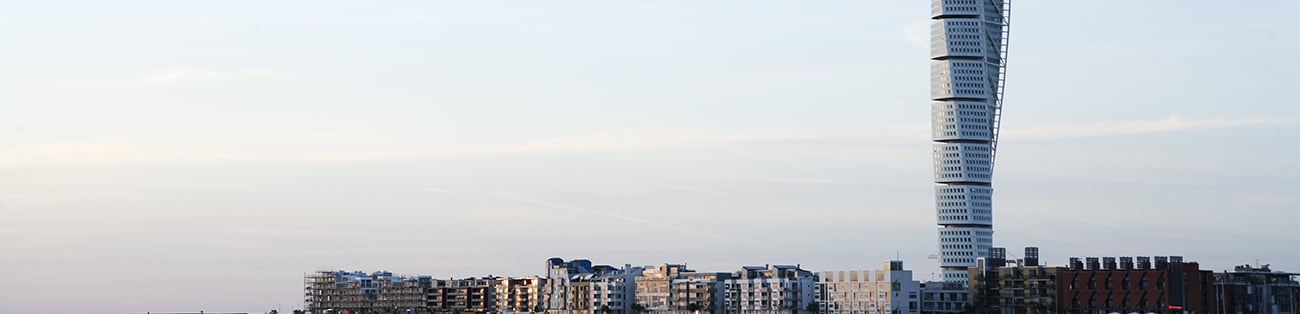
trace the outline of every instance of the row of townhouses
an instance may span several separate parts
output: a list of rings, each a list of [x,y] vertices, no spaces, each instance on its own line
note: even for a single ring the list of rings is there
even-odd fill
[[[1273,272],[1266,267],[1239,266],[1233,272],[1213,273],[1177,256],[1137,257],[1072,259],[1068,265],[1057,267],[1039,265],[1036,248],[1026,248],[1025,259],[1007,260],[1004,248],[994,248],[968,272],[969,283],[916,281],[898,260],[885,262],[881,269],[837,270],[812,272],[795,265],[744,266],[732,272],[699,272],[677,263],[654,266],[625,266],[594,265],[588,260],[547,259],[545,276],[435,279],[430,276],[405,276],[384,272],[317,271],[305,277],[305,308],[308,314],[424,313],[674,314],[679,313],[743,314],[772,313],[813,314],[1030,313],[1295,313],[1300,290],[1294,273]]]

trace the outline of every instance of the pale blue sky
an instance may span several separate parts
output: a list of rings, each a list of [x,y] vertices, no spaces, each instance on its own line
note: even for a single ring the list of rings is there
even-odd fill
[[[611,264],[685,262],[702,270],[732,270],[743,264],[800,263],[811,269],[877,268],[896,251],[923,280],[938,269],[927,257],[936,246],[928,135],[928,1],[665,1],[337,2],[11,1],[0,10],[0,313],[288,310],[300,306],[302,273],[318,269],[386,270],[447,276],[539,274],[546,257],[585,258]],[[1015,4],[1006,111],[995,184],[995,244],[1017,252],[1025,245],[1040,245],[1046,262],[1059,265],[1069,256],[1180,255],[1215,270],[1257,261],[1300,272],[1300,54],[1297,4],[1287,1],[1023,1]]]

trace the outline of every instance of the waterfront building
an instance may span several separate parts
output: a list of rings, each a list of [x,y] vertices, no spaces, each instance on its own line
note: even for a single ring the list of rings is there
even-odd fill
[[[933,0],[931,19],[931,93],[933,155],[936,213],[939,230],[939,258],[944,281],[966,284],[967,269],[992,246],[992,178],[1001,116],[1009,6],[1008,0]]]
[[[423,309],[426,304],[425,289],[431,286],[433,281],[430,276],[398,276],[386,271],[372,273],[322,270],[307,274],[304,279],[305,289],[304,309],[310,313],[345,313],[390,312],[405,310]]]
[[[570,301],[567,312],[578,313],[612,313],[633,314],[632,305],[635,299],[636,278],[642,274],[643,267],[634,267],[627,265],[621,269],[601,265],[594,267],[594,273],[576,275],[570,279]]]
[[[815,304],[816,273],[801,269],[798,265],[767,265],[765,266],[744,266],[724,282],[725,291],[723,305],[727,314],[806,313],[810,304]]]
[[[1040,265],[1038,259],[1038,249],[1034,247],[1026,248],[1025,258],[1009,262],[1005,258],[1005,250],[1001,248],[991,248],[987,258],[978,258],[976,267],[969,269],[968,284],[973,300],[971,307],[977,313],[1038,314],[1061,313],[1057,303],[1058,290],[1056,284],[1056,279],[1064,268]]]
[[[724,305],[725,281],[731,278],[732,274],[723,272],[698,272],[688,269],[684,264],[663,264],[655,268],[646,268],[635,280],[635,302],[634,308],[642,312],[653,313],[693,313],[697,312],[722,313],[725,309]]]
[[[498,310],[497,306],[501,296],[496,293],[498,286],[501,282],[499,278],[489,277],[474,278],[435,280],[432,286],[427,290],[427,306],[430,312],[442,313],[493,312]]]
[[[920,283],[921,295],[921,313],[967,313],[972,307],[972,295],[966,286],[962,283],[943,281],[930,281]]]
[[[883,270],[822,271],[817,277],[816,292],[817,311],[821,314],[863,314],[920,313],[922,307],[920,302],[921,284],[913,279],[911,270],[904,270],[902,261],[895,260],[885,263]]]
[[[1059,271],[1056,281],[1061,311],[1094,313],[1099,311],[1110,312],[1162,312],[1170,310],[1177,310],[1195,313],[1216,313],[1218,308],[1215,296],[1214,275],[1210,270],[1201,270],[1197,262],[1184,262],[1180,256],[1155,256],[1153,264],[1151,257],[1139,256],[1135,259],[1123,256],[1117,260],[1113,257],[1087,257],[1085,261],[1073,256],[1066,268]]]
[[[495,286],[495,293],[496,309],[500,312],[540,312],[543,306],[540,297],[542,288],[546,286],[547,279],[537,276],[531,276],[529,277],[499,277]]]
[[[691,273],[695,271],[687,269],[685,265],[679,264],[663,264],[655,268],[647,268],[643,270],[642,275],[636,278],[635,283],[635,307],[640,311],[667,311],[671,309],[671,290],[670,281],[683,273]]]
[[[1300,281],[1296,281],[1300,273],[1290,273],[1271,270],[1268,264],[1257,267],[1246,265],[1235,266],[1233,270],[1215,274],[1215,282],[1217,298],[1223,313],[1263,313],[1296,314],[1300,311]]]
[[[546,261],[546,275],[547,281],[541,292],[541,302],[545,311],[561,313],[567,311],[572,303],[570,292],[571,281],[575,276],[595,273],[589,260],[581,259],[566,261],[560,258],[551,258]]]

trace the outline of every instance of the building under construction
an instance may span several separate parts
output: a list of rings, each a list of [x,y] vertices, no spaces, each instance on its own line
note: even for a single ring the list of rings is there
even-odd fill
[[[348,314],[371,313],[427,313],[426,291],[433,283],[431,276],[397,276],[385,271],[371,273],[336,271],[318,271],[305,276],[305,307],[308,312],[316,314],[327,313]]]
[[[539,277],[528,277],[512,278],[491,276],[487,277],[456,279],[434,279],[430,276],[396,276],[389,272],[374,272],[319,271],[305,275],[305,308],[308,313],[323,314],[409,313],[414,314],[437,313],[489,313],[542,311],[537,292],[546,279]]]

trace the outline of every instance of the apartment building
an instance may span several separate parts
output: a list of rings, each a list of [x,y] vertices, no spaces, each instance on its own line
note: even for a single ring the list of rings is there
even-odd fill
[[[1300,282],[1296,279],[1300,273],[1292,273],[1275,271],[1270,269],[1270,265],[1265,264],[1258,266],[1244,265],[1236,266],[1233,270],[1215,274],[1215,282],[1217,298],[1223,313],[1264,313],[1295,314],[1300,312]]]
[[[642,274],[643,267],[634,267],[627,265],[623,268],[619,269],[601,265],[594,268],[594,272],[589,274],[581,274],[570,278],[570,300],[567,310],[573,313],[634,313],[632,306],[635,300],[635,287],[636,278]]]
[[[1006,251],[1002,248],[991,248],[986,258],[977,259],[976,267],[969,269],[969,287],[973,300],[971,304],[973,311],[980,313],[1000,313],[1033,314],[1060,313],[1058,301],[1059,294],[1056,284],[1056,279],[1063,267],[1051,267],[1040,265],[1038,247],[1027,247],[1023,258],[1012,261],[1006,260]]]
[[[865,270],[823,271],[817,278],[815,294],[818,312],[822,314],[872,314],[921,313],[921,284],[912,278],[912,271],[904,269],[902,260],[887,261],[883,270]]]
[[[920,283],[921,297],[921,308],[920,313],[966,313],[969,309],[973,309],[972,303],[973,299],[971,292],[966,286],[959,282],[933,281],[929,281]]]
[[[1214,293],[1214,277],[1211,271],[1199,269],[1199,264],[1194,262],[1184,262],[1180,256],[1155,256],[1153,264],[1150,257],[1138,256],[1136,260],[1122,256],[1118,261],[1113,257],[1088,257],[1083,261],[1076,257],[1072,257],[1066,269],[1060,271],[1057,280],[1060,298],[1060,306],[1062,311],[1155,312],[1175,310],[1197,313],[1210,313],[1218,308]]]
[[[798,313],[807,311],[810,305],[815,303],[816,278],[815,273],[802,269],[797,265],[767,265],[765,266],[745,266],[724,282],[725,291],[723,303],[726,313],[735,314]]]
[[[304,308],[311,313],[346,313],[391,312],[395,311],[421,309],[425,307],[425,289],[432,286],[433,280],[428,276],[398,276],[386,271],[367,273],[359,271],[350,272],[344,271],[317,271],[304,276],[305,291]]]

